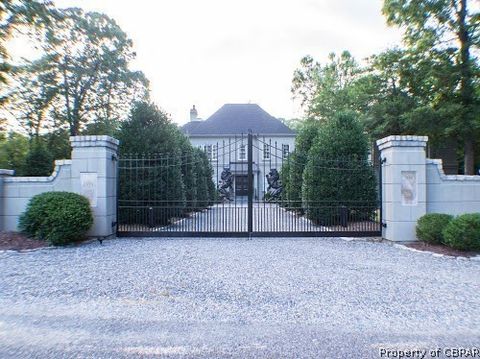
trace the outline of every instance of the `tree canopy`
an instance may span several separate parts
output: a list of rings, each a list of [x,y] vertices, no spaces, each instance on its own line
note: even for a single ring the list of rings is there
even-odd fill
[[[480,43],[480,14],[478,6],[474,9],[472,0],[439,0],[435,1],[403,0],[384,0],[383,11],[389,24],[404,28],[404,41],[408,55],[408,59],[416,69],[415,74],[425,80],[424,71],[431,82],[430,91],[424,94],[429,100],[429,109],[423,108],[421,113],[434,111],[437,118],[447,115],[449,121],[442,121],[448,134],[457,138],[464,143],[464,170],[466,174],[474,174],[475,156],[475,140],[480,133],[480,103],[477,91],[479,70],[478,58],[473,53],[479,49]]]

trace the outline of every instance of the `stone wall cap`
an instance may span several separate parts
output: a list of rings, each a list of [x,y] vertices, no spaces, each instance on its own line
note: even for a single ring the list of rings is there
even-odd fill
[[[391,147],[426,147],[428,140],[428,136],[404,135],[390,135],[392,136],[385,137],[376,141],[377,145],[380,150]]]
[[[15,177],[10,177],[5,179],[5,183],[22,183],[26,182],[30,183],[34,183],[51,184],[57,177],[62,170],[62,168],[70,166],[72,164],[72,160],[55,160],[55,167],[51,175],[47,177],[48,176],[37,176]]]
[[[446,181],[471,181],[480,182],[480,175],[447,175],[444,173],[442,161],[441,159],[428,159],[427,157],[426,164],[429,165],[434,166],[438,172],[441,180]]]
[[[13,176],[15,172],[14,170],[0,169],[0,176]]]

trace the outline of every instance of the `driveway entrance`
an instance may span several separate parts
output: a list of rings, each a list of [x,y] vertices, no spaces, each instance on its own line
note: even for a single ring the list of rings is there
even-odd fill
[[[370,164],[365,165],[338,159],[321,162],[315,168],[315,173],[339,177],[331,193],[342,193],[342,188],[355,189],[356,178],[359,170],[369,171],[373,186],[377,188],[377,198],[365,200],[332,197],[328,199],[320,198],[306,202],[298,199],[288,198],[282,180],[282,170],[298,165],[300,160],[291,158],[282,146],[260,136],[249,134],[215,144],[215,156],[210,156],[210,164],[204,164],[194,152],[180,155],[153,154],[120,157],[119,163],[118,223],[117,230],[119,236],[233,236],[237,237],[266,236],[340,236],[362,237],[381,235],[381,198],[379,169]],[[211,187],[215,193],[205,200],[199,200],[208,186],[200,188],[194,186],[199,170],[212,175]],[[186,194],[180,190],[185,187]]]

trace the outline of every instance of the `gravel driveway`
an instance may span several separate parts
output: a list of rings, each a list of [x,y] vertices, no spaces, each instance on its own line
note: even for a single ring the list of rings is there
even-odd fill
[[[43,250],[29,253],[0,253],[0,358],[95,358],[151,357],[250,358],[379,358],[380,348],[396,349],[463,347],[480,346],[480,261],[437,258],[429,254],[406,251],[385,243],[331,239],[238,239],[119,239],[106,241],[102,246],[95,242],[76,248]]]

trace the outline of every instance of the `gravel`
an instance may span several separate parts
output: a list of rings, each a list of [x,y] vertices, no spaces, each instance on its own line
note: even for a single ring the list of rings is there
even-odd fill
[[[71,248],[42,250],[28,253],[3,252],[0,257],[0,358],[121,358],[126,357],[213,358],[305,357],[328,358],[380,358],[380,348],[395,349],[465,347],[480,346],[480,261],[434,257],[430,254],[406,251],[386,243],[318,238],[267,239],[118,239]]]

